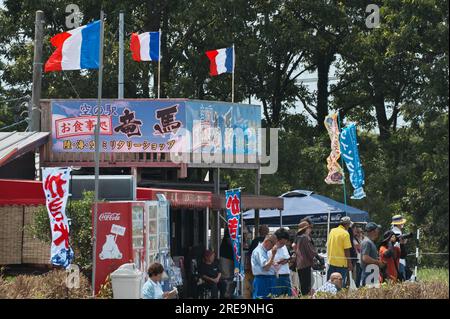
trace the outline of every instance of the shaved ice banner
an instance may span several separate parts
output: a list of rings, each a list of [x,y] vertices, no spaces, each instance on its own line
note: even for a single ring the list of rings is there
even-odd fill
[[[43,188],[46,199],[46,204],[49,217],[52,236],[51,251],[51,262],[53,265],[62,266],[66,268],[70,265],[74,257],[74,253],[69,243],[69,225],[66,213],[66,207],[69,196],[70,168],[43,168]]]
[[[328,184],[344,184],[344,176],[342,167],[339,165],[338,161],[340,157],[341,151],[340,153],[339,136],[339,128],[338,124],[337,113],[329,115],[325,118],[324,124],[328,132],[331,142],[331,150],[330,154],[327,159],[328,174],[324,181]]]
[[[229,154],[246,154],[257,155],[259,147],[258,130],[261,126],[261,113],[260,106],[234,103],[203,101],[194,101],[183,99],[151,100],[129,99],[127,100],[103,100],[100,110],[100,151],[105,152],[171,152],[204,153],[218,151]],[[51,100],[52,118],[52,151],[57,152],[95,152],[95,127],[97,123],[97,100],[89,99],[81,100]],[[242,134],[243,138],[239,139],[232,135],[234,131]]]

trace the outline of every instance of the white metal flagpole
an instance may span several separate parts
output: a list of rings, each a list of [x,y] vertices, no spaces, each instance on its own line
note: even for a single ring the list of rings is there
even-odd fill
[[[235,47],[233,42],[232,49],[232,56],[233,60],[232,73],[232,103],[234,103],[234,91],[235,73]]]
[[[157,96],[158,100],[160,97],[160,75],[161,57],[161,38],[162,32],[161,34],[161,29],[159,29],[159,41],[158,58],[158,81]]]
[[[97,122],[95,128],[95,190],[93,228],[93,252],[92,259],[93,257],[92,270],[92,292],[94,298],[95,296],[95,282],[96,260],[97,227],[98,206],[99,194],[99,168],[100,146],[99,140],[100,130],[100,115],[102,95],[103,52],[104,32],[104,14],[103,9],[100,13],[100,34],[99,57],[98,82],[98,94],[97,117]]]

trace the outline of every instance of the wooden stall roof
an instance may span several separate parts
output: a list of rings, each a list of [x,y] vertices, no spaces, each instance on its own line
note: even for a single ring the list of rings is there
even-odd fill
[[[283,198],[278,197],[259,195],[261,196],[253,195],[241,195],[241,210],[256,209],[277,209],[284,210],[284,202]],[[225,209],[225,195],[221,195],[213,194],[212,199],[212,209],[214,210]]]

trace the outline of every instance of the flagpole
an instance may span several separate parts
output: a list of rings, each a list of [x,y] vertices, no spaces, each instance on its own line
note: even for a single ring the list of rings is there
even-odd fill
[[[99,140],[100,130],[100,114],[102,95],[103,61],[103,53],[104,31],[104,13],[101,9],[100,16],[100,34],[99,57],[98,80],[98,94],[97,117],[97,122],[95,128],[95,188],[93,228],[93,252],[92,259],[93,257],[92,276],[92,294],[95,299],[95,282],[96,260],[97,227],[98,206],[99,194],[99,168],[100,146]]]
[[[344,205],[345,211],[347,208],[347,199],[346,190],[345,171],[344,162],[342,154],[342,152],[339,153],[341,153],[340,156],[342,169],[343,175],[343,191],[344,201]],[[339,136],[341,133],[341,122],[340,118],[339,109],[337,113],[338,121],[337,120],[338,124]],[[340,140],[339,141],[339,148],[340,146]],[[340,139],[340,135],[339,138]],[[345,213],[346,215],[346,212]]]
[[[161,29],[159,29],[159,47],[158,52],[159,56],[158,57],[158,81],[157,96],[158,100],[160,97],[160,74],[161,56],[161,38],[162,32],[161,34]]]
[[[234,103],[234,89],[235,73],[235,47],[233,42],[232,48],[233,48],[232,52],[233,58],[233,62],[232,79],[232,103]]]

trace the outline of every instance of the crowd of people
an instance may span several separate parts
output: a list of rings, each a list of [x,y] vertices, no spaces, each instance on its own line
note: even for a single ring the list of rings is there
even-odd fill
[[[354,284],[355,288],[366,285],[380,283],[386,281],[394,282],[409,279],[405,260],[407,239],[403,237],[402,230],[406,222],[402,216],[397,215],[392,218],[391,228],[383,234],[378,248],[376,244],[380,236],[381,226],[372,222],[366,224],[363,232],[363,226],[352,222],[348,216],[341,218],[339,225],[330,231],[327,242],[327,260],[326,283],[315,292],[312,288],[312,273],[313,269],[325,270],[325,258],[320,255],[315,247],[311,234],[314,224],[308,219],[303,219],[299,224],[295,235],[291,237],[287,229],[279,228],[273,234],[269,233],[269,228],[263,224],[259,228],[259,236],[254,239],[249,248],[246,260],[251,262],[247,265],[246,282],[251,291],[251,298],[260,299],[272,298],[277,296],[299,294],[306,296],[322,292],[336,293],[344,287],[348,287]]]
[[[409,279],[410,273],[405,261],[407,240],[402,232],[406,221],[402,216],[397,215],[392,218],[391,228],[383,233],[378,249],[376,244],[380,236],[381,226],[373,222],[367,223],[363,229],[362,225],[353,223],[349,217],[342,217],[338,226],[332,229],[329,233],[327,243],[327,260],[318,253],[311,235],[314,226],[312,222],[307,218],[300,221],[296,233],[292,234],[286,228],[280,228],[271,234],[267,225],[260,225],[258,229],[258,235],[251,243],[247,252],[245,270],[245,281],[247,288],[251,292],[244,293],[244,297],[250,297],[254,299],[265,299],[281,296],[290,296],[294,295],[311,296],[324,292],[335,294],[343,288],[353,284],[358,287],[385,281],[395,282]],[[211,292],[210,297],[215,298],[226,296],[221,267],[218,263],[215,252],[211,250],[205,250],[200,268],[200,276],[205,287]],[[172,298],[176,296],[176,291],[163,292],[160,282],[164,272],[162,265],[155,263],[148,268],[148,281],[144,284],[142,292],[143,298],[153,299]],[[326,262],[328,264],[325,283],[315,291],[312,287],[312,281],[313,269],[324,270]]]

